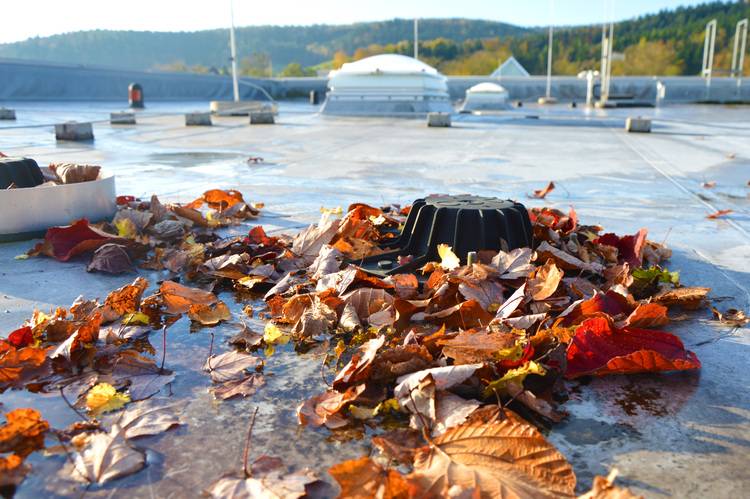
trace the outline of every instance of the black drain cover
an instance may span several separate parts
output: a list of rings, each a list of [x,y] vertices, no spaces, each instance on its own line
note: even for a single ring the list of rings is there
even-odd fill
[[[382,247],[388,251],[383,254],[367,258],[357,263],[365,269],[378,274],[387,275],[413,271],[428,262],[438,260],[438,244],[448,244],[464,264],[469,251],[496,250],[508,251],[516,248],[532,246],[532,229],[527,210],[522,204],[509,200],[469,195],[432,195],[415,201],[400,236]],[[398,266],[398,257],[412,256],[409,262]]]

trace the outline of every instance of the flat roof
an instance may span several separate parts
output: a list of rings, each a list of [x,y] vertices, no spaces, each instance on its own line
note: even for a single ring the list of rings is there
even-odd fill
[[[679,271],[683,284],[709,286],[723,308],[750,309],[750,126],[747,107],[679,105],[653,109],[590,110],[532,106],[479,116],[454,115],[452,128],[428,128],[424,120],[332,117],[317,114],[317,108],[301,103],[282,103],[275,126],[250,126],[245,118],[216,118],[213,127],[185,127],[182,113],[200,107],[197,103],[156,104],[137,114],[138,126],[109,126],[107,113],[121,109],[124,103],[4,103],[18,112],[18,122],[0,122],[0,152],[32,157],[42,164],[54,161],[96,163],[117,177],[117,193],[187,202],[211,187],[240,189],[248,200],[266,203],[258,223],[270,232],[295,231],[318,218],[320,207],[347,206],[353,202],[406,204],[429,193],[468,193],[517,199],[530,207],[546,205],[567,211],[573,205],[583,224],[598,224],[617,234],[631,234],[645,226],[652,240],[665,242],[675,251],[667,268]],[[547,438],[571,461],[582,491],[590,486],[593,476],[618,467],[618,483],[646,496],[707,497],[743,496],[750,487],[747,458],[750,435],[750,373],[745,369],[750,353],[748,330],[718,326],[703,311],[690,320],[677,320],[669,326],[702,361],[700,372],[598,378],[574,391],[564,407],[570,418],[552,427]],[[267,385],[250,398],[215,404],[200,371],[211,337],[205,329],[192,333],[185,319],[170,328],[167,365],[178,374],[171,392],[189,401],[184,413],[188,425],[173,435],[149,439],[148,444],[165,464],[151,468],[149,479],[138,473],[86,495],[105,496],[110,488],[122,488],[135,497],[196,494],[229,469],[236,469],[252,408],[260,408],[253,436],[253,455],[268,454],[282,458],[291,468],[310,466],[323,476],[330,465],[369,452],[367,439],[341,439],[333,447],[326,431],[299,430],[293,410],[299,401],[326,388],[320,374],[320,357],[314,352],[300,355],[280,347],[265,366]],[[110,290],[133,280],[134,275],[107,276],[85,272],[85,262],[61,263],[48,259],[13,260],[32,246],[32,241],[0,245],[0,330],[10,332],[37,309],[71,304],[78,295],[104,298]],[[77,417],[59,401],[23,391],[5,391],[2,408],[38,407],[54,427],[62,428]],[[19,497],[41,495],[54,483],[56,491],[66,490],[58,471],[66,459],[45,459],[33,454],[30,461],[35,470],[20,488]],[[95,120],[93,143],[56,143],[50,124],[71,119]],[[628,134],[623,130],[626,116],[640,116],[654,119],[651,134]],[[543,201],[527,197],[552,179],[558,187]],[[222,325],[212,330],[219,344],[238,331],[236,326]],[[719,209],[735,210],[729,218],[709,221],[705,215]],[[238,315],[242,307],[228,292],[220,295]],[[251,329],[262,332],[263,320],[245,319]],[[162,274],[140,271],[154,285]],[[260,164],[247,164],[249,156],[264,158]],[[702,188],[703,181],[716,181],[713,189]],[[247,225],[229,231],[246,234]]]

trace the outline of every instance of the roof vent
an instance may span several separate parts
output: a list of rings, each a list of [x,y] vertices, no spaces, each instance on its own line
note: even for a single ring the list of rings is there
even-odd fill
[[[391,275],[406,272],[412,272],[429,261],[439,260],[437,248],[439,244],[448,244],[462,261],[466,262],[468,253],[483,250],[508,251],[516,248],[532,246],[532,229],[527,210],[522,204],[509,200],[469,195],[433,195],[415,201],[400,236],[382,247],[387,252],[370,257],[356,263],[366,270],[381,275]]]

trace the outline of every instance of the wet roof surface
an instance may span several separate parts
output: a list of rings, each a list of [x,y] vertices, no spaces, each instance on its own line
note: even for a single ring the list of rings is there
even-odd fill
[[[609,231],[626,235],[646,226],[653,241],[665,240],[674,251],[669,270],[679,270],[683,284],[710,286],[723,307],[750,308],[750,118],[748,107],[689,106],[587,112],[581,109],[527,107],[497,114],[454,116],[453,128],[427,128],[423,120],[323,117],[310,106],[282,103],[276,126],[249,126],[246,118],[215,118],[213,128],[185,127],[181,112],[207,106],[175,103],[155,105],[138,115],[138,125],[114,127],[105,122],[94,124],[96,139],[93,143],[56,143],[49,124],[69,119],[104,120],[119,104],[26,104],[14,106],[19,121],[0,124],[0,150],[9,155],[27,155],[42,163],[66,161],[96,163],[117,176],[117,193],[186,201],[213,187],[239,188],[247,199],[266,203],[259,222],[268,230],[293,232],[318,218],[320,207],[346,206],[352,202],[406,204],[429,193],[464,193],[513,198],[530,206],[549,205],[565,210],[574,205],[583,223],[601,224]],[[750,485],[747,457],[750,446],[750,375],[745,368],[750,353],[747,329],[734,330],[697,317],[669,326],[702,361],[701,372],[639,376],[610,376],[584,384],[572,383],[572,398],[564,405],[571,417],[550,429],[549,438],[572,463],[583,491],[595,476],[616,466],[621,474],[618,482],[650,497],[740,496]],[[239,329],[236,324],[193,330],[185,318],[170,328],[167,365],[178,374],[170,390],[173,397],[190,400],[185,412],[186,426],[138,442],[149,450],[150,466],[139,473],[87,492],[94,496],[109,496],[115,489],[134,497],[193,497],[222,474],[239,467],[243,438],[252,409],[260,407],[253,438],[253,453],[280,456],[292,469],[308,466],[323,474],[331,464],[369,452],[368,440],[355,432],[339,434],[297,426],[294,410],[299,401],[326,388],[320,373],[321,353],[313,351],[303,355],[281,348],[266,363],[267,384],[252,397],[216,404],[207,391],[210,381],[200,370],[214,332],[217,348],[227,349],[225,341]],[[134,275],[114,277],[85,273],[85,262],[61,263],[47,259],[13,260],[33,243],[0,244],[0,331],[10,332],[34,311],[69,304],[79,295],[104,298],[109,291],[133,280]],[[18,497],[79,495],[81,488],[60,473],[66,459],[35,454],[30,460],[35,469],[20,489]],[[37,408],[58,429],[77,418],[57,397],[10,391],[2,395],[3,410],[29,406]],[[624,117],[638,115],[655,118],[652,134],[625,134]],[[558,188],[543,202],[526,196],[552,179]],[[248,298],[220,295],[238,315]],[[734,209],[728,219],[708,220],[704,216],[718,209]],[[151,333],[157,359],[162,354],[159,333]],[[153,285],[163,275],[142,271]],[[260,332],[264,323],[254,318],[247,325]],[[264,158],[263,163],[247,164],[249,156]],[[716,181],[714,189],[700,187],[703,181]],[[246,232],[247,225],[229,231]],[[250,301],[258,310],[263,302]]]

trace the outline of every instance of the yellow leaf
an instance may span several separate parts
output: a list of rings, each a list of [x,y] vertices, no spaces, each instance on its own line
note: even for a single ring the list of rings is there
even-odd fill
[[[446,270],[452,270],[460,266],[460,261],[459,259],[452,250],[452,248],[446,244],[439,244],[437,250],[438,248],[438,254],[441,259],[441,267]]]
[[[289,341],[290,337],[278,328],[274,323],[268,322],[264,329],[264,340],[267,345],[280,344],[285,344]]]
[[[145,314],[141,312],[132,312],[134,313],[129,313],[125,315],[122,321],[123,325],[132,325],[136,324],[147,325],[149,324],[149,317]]]
[[[344,212],[341,206],[329,209],[321,206],[320,210],[321,214],[340,215]]]
[[[118,393],[113,386],[107,383],[99,383],[90,389],[86,397],[86,405],[93,416],[97,417],[103,413],[113,411],[121,408],[126,404],[130,402],[130,397],[126,394]]]
[[[529,374],[538,374],[543,375],[547,371],[540,365],[533,361],[529,361],[518,368],[509,370],[500,378],[490,383],[485,390],[485,396],[488,396],[494,392],[498,392],[500,394],[504,394],[507,387],[508,383],[514,383],[520,386]]]
[[[118,231],[118,235],[125,238],[134,239],[137,235],[138,231],[134,223],[130,219],[126,218],[121,218],[115,222],[115,226]]]
[[[29,258],[29,255],[27,254],[19,254],[14,257],[15,260],[25,260]]]

